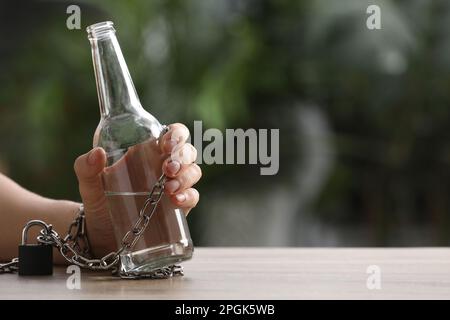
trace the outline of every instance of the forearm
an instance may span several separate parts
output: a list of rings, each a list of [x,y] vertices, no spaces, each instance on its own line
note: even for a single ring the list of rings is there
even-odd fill
[[[23,227],[29,220],[36,219],[42,220],[52,225],[57,232],[64,236],[69,225],[76,216],[79,208],[79,203],[69,201],[48,199],[31,192],[23,188],[13,181],[1,174],[0,175],[0,261],[6,261],[18,255],[18,245],[21,241],[21,236]],[[33,242],[39,230],[38,227],[30,229],[29,241]],[[54,261],[57,263],[64,263],[64,259],[58,254],[54,254]]]

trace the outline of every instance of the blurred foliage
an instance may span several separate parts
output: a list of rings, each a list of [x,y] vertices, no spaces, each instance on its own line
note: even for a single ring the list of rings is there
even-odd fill
[[[432,244],[449,244],[449,161],[450,149],[448,136],[450,89],[450,1],[405,1],[328,0],[290,1],[285,0],[155,1],[102,1],[80,2],[83,27],[101,20],[114,20],[121,46],[143,105],[163,123],[180,122],[190,124],[196,119],[203,119],[205,127],[256,127],[281,128],[282,141],[280,174],[269,182],[290,185],[290,172],[302,158],[301,150],[292,150],[291,137],[297,124],[292,121],[290,111],[300,101],[315,103],[321,107],[332,129],[336,160],[331,176],[313,205],[313,210],[324,223],[353,226],[370,225],[370,243],[377,245],[396,244],[396,232],[404,225],[430,225],[435,235]],[[11,1],[0,4],[1,43],[0,82],[0,159],[8,174],[29,189],[50,197],[78,199],[76,180],[71,167],[76,156],[89,150],[98,119],[97,102],[89,45],[84,30],[69,31],[65,26],[67,2]],[[246,167],[204,166],[204,178],[200,186],[202,194],[208,194],[207,186],[227,184],[246,174],[249,183],[261,187],[259,181],[268,182],[267,178],[249,175]],[[367,5],[379,4],[382,12],[382,30],[371,31],[365,27]]]

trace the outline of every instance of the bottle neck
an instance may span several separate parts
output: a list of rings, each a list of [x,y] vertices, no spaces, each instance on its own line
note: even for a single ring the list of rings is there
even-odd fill
[[[105,22],[88,27],[89,38],[91,45],[93,62],[98,94],[101,118],[110,117],[125,113],[136,113],[142,107],[138,97],[130,75],[113,27],[111,23]]]

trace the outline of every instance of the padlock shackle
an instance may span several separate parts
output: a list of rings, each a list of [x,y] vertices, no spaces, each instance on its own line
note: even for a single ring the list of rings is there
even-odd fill
[[[24,227],[22,233],[22,245],[25,245],[27,241],[28,235],[28,231],[31,227],[36,226],[38,225],[43,227],[46,231],[48,233],[52,232],[51,231],[51,227],[43,221],[41,220],[30,220]]]

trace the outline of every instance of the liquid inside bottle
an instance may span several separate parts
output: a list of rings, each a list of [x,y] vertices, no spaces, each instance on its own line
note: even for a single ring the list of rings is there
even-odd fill
[[[153,187],[162,173],[162,164],[167,155],[163,155],[159,143],[159,139],[163,132],[163,127],[155,118],[142,108],[136,93],[111,22],[103,22],[91,26],[87,29],[92,48],[93,60],[100,106],[101,119],[94,136],[94,146],[99,146],[105,149],[107,156],[107,164],[102,176],[106,197],[118,247],[122,247],[122,239],[137,221]],[[120,271],[122,275],[145,273],[192,258],[193,246],[185,216],[182,210],[174,206],[166,195],[163,195],[152,216],[147,227],[133,247],[123,252],[120,257]]]

